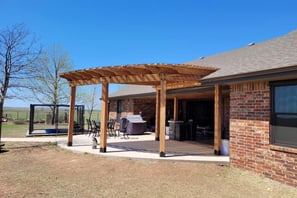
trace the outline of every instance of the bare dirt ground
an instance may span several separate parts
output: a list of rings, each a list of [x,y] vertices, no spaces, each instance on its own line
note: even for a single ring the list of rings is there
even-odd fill
[[[5,149],[8,151],[0,153],[0,197],[213,197],[297,197],[297,189],[259,176],[248,172],[217,164],[207,163],[173,162],[128,159],[120,158],[108,158],[100,156],[88,154],[79,154],[64,150],[54,145],[38,143],[6,143]]]

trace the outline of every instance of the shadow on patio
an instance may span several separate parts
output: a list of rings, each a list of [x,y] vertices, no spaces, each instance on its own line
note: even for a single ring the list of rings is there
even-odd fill
[[[207,144],[203,142],[184,141],[166,140],[166,151],[167,155],[165,156],[181,156],[192,155],[209,156],[213,156],[213,147],[211,144]],[[108,143],[108,147],[110,147],[128,151],[134,151],[150,153],[159,153],[159,141],[151,140],[147,140],[143,141],[139,140],[134,140],[136,141],[127,141]]]

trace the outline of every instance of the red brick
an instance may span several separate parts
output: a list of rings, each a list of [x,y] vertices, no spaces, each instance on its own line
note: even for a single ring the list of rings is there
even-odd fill
[[[292,153],[287,153],[279,151],[271,150],[269,146],[270,128],[270,90],[268,82],[259,82],[255,83],[249,83],[232,85],[230,88],[230,149],[230,159],[231,165],[237,167],[249,170],[263,175],[267,177],[293,186],[297,186],[297,155]]]

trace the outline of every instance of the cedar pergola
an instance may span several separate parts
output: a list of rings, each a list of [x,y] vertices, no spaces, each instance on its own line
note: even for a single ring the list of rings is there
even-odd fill
[[[74,112],[76,89],[77,86],[96,84],[102,84],[101,122],[100,143],[100,152],[106,152],[107,140],[108,103],[108,94],[109,84],[123,84],[150,85],[156,87],[156,140],[160,140],[160,149],[159,147],[160,157],[165,157],[165,148],[166,106],[166,90],[200,85],[199,80],[203,77],[217,70],[217,68],[197,66],[198,65],[178,64],[135,64],[133,65],[114,66],[93,68],[62,73],[60,77],[65,78],[68,82],[71,88],[68,134],[68,146],[72,146],[73,136]],[[215,129],[215,136],[217,135],[216,131],[220,129]]]

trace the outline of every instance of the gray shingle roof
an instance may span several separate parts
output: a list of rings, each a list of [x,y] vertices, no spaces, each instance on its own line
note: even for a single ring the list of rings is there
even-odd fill
[[[215,55],[198,59],[185,63],[189,64],[202,66],[215,67],[220,69],[203,78],[203,80],[211,81],[213,79],[217,79],[229,76],[231,78],[237,75],[245,75],[252,74],[255,72],[266,71],[274,69],[278,69],[293,66],[297,66],[297,30],[296,30],[283,36],[259,43],[255,43],[254,45],[248,45],[244,47]],[[128,86],[111,95],[111,97],[125,96],[132,95],[152,93],[156,91],[152,87],[148,86],[142,86],[128,85]]]
[[[230,76],[241,74],[245,74],[249,73],[280,68],[297,65],[297,30],[280,37],[270,40],[252,45],[248,45],[242,48],[237,49],[230,51],[207,57],[188,62],[186,64],[192,64],[202,66],[207,66],[220,68],[219,70],[203,78],[204,79],[209,79]]]
[[[155,90],[152,86],[134,85],[128,85],[121,88],[116,92],[110,94],[109,96],[110,98],[114,98],[126,96],[130,96],[146,94],[150,94],[155,92]]]

